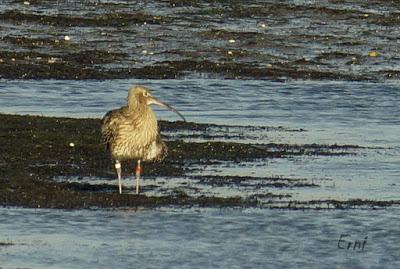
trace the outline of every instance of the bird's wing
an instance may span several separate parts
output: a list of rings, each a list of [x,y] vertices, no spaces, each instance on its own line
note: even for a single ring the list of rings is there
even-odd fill
[[[117,131],[118,127],[118,120],[121,116],[121,109],[115,109],[117,110],[112,110],[106,113],[102,119],[102,126],[101,130],[102,132],[103,142],[107,144],[107,148],[109,148],[110,143],[112,143]]]

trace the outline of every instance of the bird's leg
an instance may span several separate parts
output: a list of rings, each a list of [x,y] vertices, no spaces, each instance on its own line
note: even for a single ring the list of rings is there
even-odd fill
[[[119,192],[121,194],[122,194],[122,190],[121,175],[121,164],[117,159],[115,162],[115,168],[118,176]]]
[[[138,160],[137,163],[136,170],[135,168],[136,180],[136,194],[139,194],[139,184],[141,169],[142,169],[140,165],[140,162],[142,161]]]

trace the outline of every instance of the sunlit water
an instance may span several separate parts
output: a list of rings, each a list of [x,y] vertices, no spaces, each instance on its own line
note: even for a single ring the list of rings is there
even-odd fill
[[[77,211],[18,209],[0,209],[0,240],[10,245],[0,246],[0,263],[3,268],[191,268],[398,268],[400,264],[398,257],[400,247],[398,240],[400,233],[398,226],[400,219],[398,212],[393,210],[373,211],[297,211],[258,209],[188,209],[184,210],[171,208],[154,211]],[[351,242],[358,242],[356,246],[348,247]]]
[[[317,143],[356,143],[366,146],[399,146],[399,135],[400,109],[399,105],[400,95],[400,85],[398,81],[379,83],[356,82],[302,81],[278,82],[251,80],[240,81],[232,80],[196,80],[119,80],[97,81],[71,81],[43,80],[16,81],[4,80],[0,81],[0,112],[54,116],[81,117],[102,117],[106,111],[123,105],[126,101],[127,89],[136,84],[143,84],[152,88],[155,96],[172,104],[184,114],[189,121],[238,125],[281,126],[295,128],[305,128],[308,132],[305,137],[295,137],[297,143],[302,143],[296,139],[304,139]],[[177,120],[176,115],[159,109],[158,114],[161,119]]]
[[[398,268],[399,208],[384,210],[314,211],[297,211],[258,209],[181,209],[165,208],[157,210],[131,211],[77,211],[10,209],[0,209],[0,268],[127,268],[132,266],[142,268],[291,268],[295,267],[348,268]],[[319,184],[318,188],[290,189],[274,190],[278,193],[289,193],[298,200],[331,199],[345,200],[351,198],[378,200],[398,200],[400,191],[400,83],[393,81],[384,83],[292,81],[284,82],[211,80],[132,80],[90,81],[17,81],[1,80],[0,85],[0,112],[52,116],[101,118],[106,111],[124,104],[128,88],[135,84],[143,84],[153,89],[154,95],[176,107],[190,121],[234,125],[270,126],[306,130],[305,132],[256,131],[238,136],[236,142],[310,144],[349,144],[367,147],[350,156],[322,157],[313,156],[263,161],[255,164],[208,166],[202,173],[211,175],[278,176],[311,180]],[[364,250],[342,249],[337,246],[341,234],[348,234],[347,241],[363,240],[368,237]],[[206,194],[235,195],[246,193],[246,189],[208,187],[203,190]],[[156,109],[160,119],[177,120],[176,114]],[[144,186],[152,183],[163,178],[144,180]],[[241,132],[234,128],[232,132]]]

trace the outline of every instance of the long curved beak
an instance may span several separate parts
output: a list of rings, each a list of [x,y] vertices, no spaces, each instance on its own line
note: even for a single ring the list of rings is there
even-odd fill
[[[152,97],[148,100],[148,104],[154,104],[163,107],[167,108],[169,110],[174,112],[178,115],[186,122],[186,120],[182,114],[170,105],[166,103],[161,101],[154,97]]]

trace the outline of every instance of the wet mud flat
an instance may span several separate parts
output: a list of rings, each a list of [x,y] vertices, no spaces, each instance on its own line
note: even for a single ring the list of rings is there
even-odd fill
[[[198,77],[252,79],[313,79],[368,80],[398,79],[400,74],[397,38],[400,34],[400,22],[399,3],[395,1],[293,1],[214,1],[95,1],[61,0],[57,1],[37,0],[24,1],[4,0],[0,4],[0,78],[49,79],[173,78]]]
[[[357,145],[280,144],[274,143],[262,144],[233,142],[226,138],[230,132],[216,135],[217,138],[223,136],[224,140],[210,138],[210,134],[201,140],[191,138],[190,134],[197,131],[207,133],[207,130],[238,128],[253,130],[257,128],[264,132],[307,132],[301,129],[295,130],[279,127],[227,126],[208,124],[160,121],[160,126],[169,147],[169,155],[163,163],[146,163],[141,195],[135,195],[133,189],[133,172],[134,162],[123,163],[124,193],[120,196],[117,191],[115,176],[109,155],[101,141],[100,119],[80,119],[14,115],[0,114],[0,205],[5,206],[12,206],[52,208],[113,208],[117,207],[202,206],[228,206],[303,209],[338,208],[342,209],[355,208],[383,208],[400,204],[398,200],[351,199],[347,200],[321,199],[297,199],[292,190],[300,192],[305,189],[314,189],[318,191],[324,181],[334,181],[335,179],[316,179],[298,177],[225,175],[218,171],[210,171],[206,168],[215,165],[244,168],[259,165],[264,162],[298,157],[315,156],[326,158],[336,158],[357,154],[365,148]]]

